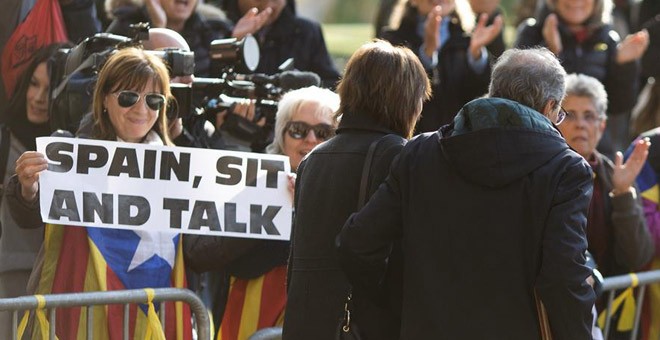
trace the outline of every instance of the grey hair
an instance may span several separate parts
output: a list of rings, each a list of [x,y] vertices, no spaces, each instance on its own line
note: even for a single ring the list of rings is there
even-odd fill
[[[285,129],[287,124],[292,118],[294,113],[305,103],[313,102],[319,104],[316,114],[332,121],[334,120],[333,115],[339,109],[340,99],[336,93],[329,90],[313,86],[290,91],[283,95],[279,102],[274,131],[274,139],[272,143],[267,146],[266,152],[270,154],[283,154],[284,138]],[[337,122],[333,122],[333,126],[337,126]]]
[[[587,97],[592,101],[599,115],[605,118],[608,105],[608,96],[603,84],[597,78],[582,74],[569,74],[566,79],[566,96],[570,95],[580,97]]]
[[[542,113],[547,101],[555,101],[555,109],[561,102],[565,94],[566,72],[554,54],[547,49],[542,47],[528,49],[510,49],[504,52],[494,65],[489,88],[489,96],[509,99],[532,108]]]

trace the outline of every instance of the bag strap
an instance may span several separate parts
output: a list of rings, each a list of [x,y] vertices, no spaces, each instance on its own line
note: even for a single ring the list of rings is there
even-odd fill
[[[367,200],[367,190],[369,182],[369,178],[371,167],[376,149],[379,143],[383,140],[390,135],[387,135],[372,142],[370,145],[366,155],[362,171],[359,193],[357,206],[357,210],[359,210],[366,204]]]
[[[10,142],[10,132],[6,125],[2,124],[0,127],[1,138],[0,141],[0,192],[1,195],[4,188],[4,180],[6,173],[6,169],[8,161],[9,156]]]

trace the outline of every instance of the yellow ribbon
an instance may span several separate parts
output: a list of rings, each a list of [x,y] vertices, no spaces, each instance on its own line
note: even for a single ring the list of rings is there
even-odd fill
[[[639,284],[639,280],[636,274],[629,273],[632,282],[631,287],[628,288],[615,298],[611,306],[609,315],[610,317],[622,307],[621,313],[617,325],[617,330],[623,332],[632,330],[634,321],[635,309],[635,301],[633,293],[634,289]],[[605,325],[606,314],[607,309],[599,314],[598,323],[601,329],[603,329]]]
[[[43,295],[34,295],[38,303],[35,313],[37,318],[42,339],[48,339],[49,327],[49,323],[46,317],[44,309],[46,304],[45,299]],[[30,311],[26,310],[17,330],[17,338],[20,339],[22,338],[28,323],[29,315]]]
[[[148,326],[146,332],[145,339],[152,339],[152,333],[156,340],[164,340],[166,339],[159,319],[157,313],[156,315],[155,308],[153,302],[154,295],[155,293],[153,289],[149,288],[145,288],[144,290],[147,295],[148,313]]]

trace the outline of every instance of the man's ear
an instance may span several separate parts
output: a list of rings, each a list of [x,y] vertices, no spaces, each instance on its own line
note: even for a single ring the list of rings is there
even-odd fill
[[[542,111],[541,113],[545,116],[549,118],[554,111],[556,106],[556,102],[553,100],[548,100],[544,106]]]

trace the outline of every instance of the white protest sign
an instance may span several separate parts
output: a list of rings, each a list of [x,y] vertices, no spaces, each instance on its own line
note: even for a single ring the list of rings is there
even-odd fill
[[[48,169],[40,174],[40,203],[42,220],[46,223],[66,225],[138,230],[161,231],[261,239],[290,240],[292,205],[288,187],[289,159],[285,156],[204,149],[160,146],[71,138],[43,137],[37,139],[37,150],[45,155],[49,163]]]

